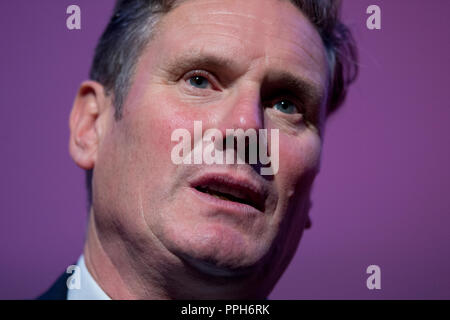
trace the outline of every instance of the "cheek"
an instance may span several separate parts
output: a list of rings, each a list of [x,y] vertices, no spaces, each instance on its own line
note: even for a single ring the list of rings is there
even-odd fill
[[[137,127],[147,144],[152,146],[154,153],[158,155],[159,159],[154,160],[164,162],[173,166],[171,157],[172,149],[181,141],[172,141],[171,137],[173,132],[178,129],[185,129],[189,132],[191,139],[191,147],[193,147],[194,131],[194,121],[202,121],[203,131],[214,123],[214,116],[210,113],[211,107],[207,108],[195,106],[190,102],[180,99],[176,87],[166,87],[154,92],[146,94],[145,100],[148,101],[135,110],[138,116],[133,116],[136,120],[132,127]]]
[[[191,132],[193,128],[195,116],[180,108],[179,102],[168,94],[156,94],[148,93],[145,100],[140,106],[135,107],[127,125],[133,136],[129,140],[136,144],[133,149],[148,153],[148,158],[153,161],[146,164],[147,166],[152,163],[171,164],[171,153],[172,149],[178,142],[171,141],[172,134],[176,129],[183,128]]]
[[[320,166],[321,146],[320,138],[314,133],[307,130],[298,135],[291,135],[280,132],[279,143],[279,170],[276,179],[280,185],[281,190],[287,191],[290,197],[295,192],[295,188],[304,182],[310,184],[318,171]]]

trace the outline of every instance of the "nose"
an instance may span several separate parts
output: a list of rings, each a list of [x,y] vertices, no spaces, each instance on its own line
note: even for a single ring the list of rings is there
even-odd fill
[[[228,103],[224,105],[216,122],[217,128],[221,133],[223,138],[222,142],[218,146],[216,143],[216,149],[227,150],[226,155],[226,163],[250,164],[258,166],[258,156],[259,130],[264,128],[264,112],[259,92],[259,88],[246,88],[237,93]],[[230,152],[233,148],[235,152]]]
[[[226,134],[226,129],[241,129],[245,131],[249,129],[254,129],[257,133],[259,129],[264,128],[264,112],[259,92],[256,88],[254,89],[242,89],[242,92],[238,93],[221,111],[223,112],[217,122],[218,128],[222,133],[225,138]]]

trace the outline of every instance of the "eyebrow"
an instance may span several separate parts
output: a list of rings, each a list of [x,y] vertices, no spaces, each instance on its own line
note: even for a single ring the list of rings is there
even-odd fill
[[[322,103],[325,96],[324,89],[304,77],[300,77],[288,71],[273,71],[268,74],[264,80],[269,86],[273,86],[276,88],[284,90],[291,92],[303,100],[303,102],[309,106],[317,107]]]
[[[208,71],[216,71],[218,70],[225,71],[225,76],[229,76],[232,73],[237,73],[242,70],[235,61],[229,58],[219,56],[211,55],[191,54],[174,57],[168,60],[165,64],[165,70],[171,73],[175,73],[189,69],[195,68],[200,69],[204,68]]]

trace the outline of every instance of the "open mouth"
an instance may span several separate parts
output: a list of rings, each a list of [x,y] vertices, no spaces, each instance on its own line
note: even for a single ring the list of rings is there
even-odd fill
[[[264,212],[264,201],[265,199],[264,195],[245,183],[242,183],[226,177],[218,176],[213,176],[215,177],[205,178],[192,186],[198,191],[212,196],[221,200],[234,202],[250,206],[260,211]]]
[[[245,198],[240,198],[228,193],[223,193],[219,191],[210,189],[209,187],[205,187],[199,186],[195,188],[199,191],[206,193],[220,199],[225,200],[242,203],[243,204],[245,204],[256,207],[255,206],[252,202]]]

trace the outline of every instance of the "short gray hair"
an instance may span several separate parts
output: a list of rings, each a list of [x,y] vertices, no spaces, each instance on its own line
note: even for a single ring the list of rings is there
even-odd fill
[[[184,0],[118,0],[114,8],[113,14],[97,45],[93,62],[90,72],[90,78],[102,84],[107,94],[112,94],[116,120],[121,119],[124,101],[130,88],[137,61],[146,45],[151,38],[154,27],[161,17],[167,13]],[[356,78],[358,70],[356,45],[349,29],[339,20],[341,1],[337,0],[289,0],[307,16],[311,23],[315,26],[321,37],[326,50],[330,71],[330,88],[327,106],[327,115],[336,111],[345,99],[348,87]],[[89,196],[89,206],[92,199],[92,170],[88,170],[86,180]]]

